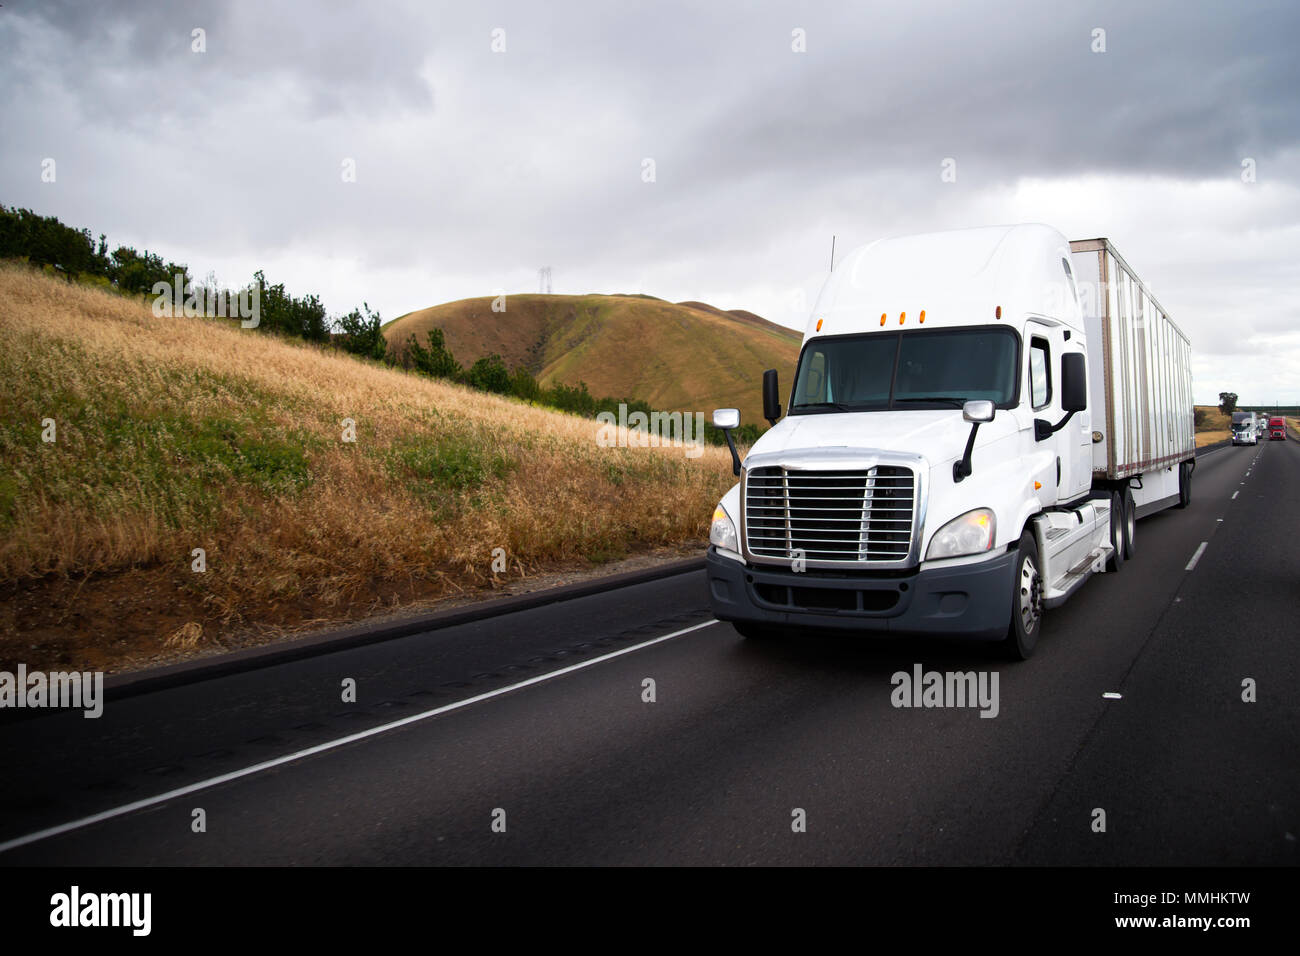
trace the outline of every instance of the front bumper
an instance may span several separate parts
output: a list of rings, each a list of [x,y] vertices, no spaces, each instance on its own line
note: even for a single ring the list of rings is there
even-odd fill
[[[705,558],[712,613],[721,620],[793,627],[808,627],[892,633],[939,634],[981,640],[997,640],[1006,636],[1010,622],[1015,553],[1006,553],[977,564],[926,570],[898,576],[794,571],[745,564],[719,555],[711,545]]]

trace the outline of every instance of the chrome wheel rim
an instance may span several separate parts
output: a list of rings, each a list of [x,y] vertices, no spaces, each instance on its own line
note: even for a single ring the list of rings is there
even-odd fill
[[[1041,614],[1041,584],[1036,565],[1031,557],[1025,555],[1020,566],[1020,577],[1018,589],[1020,617],[1025,635],[1032,634]]]

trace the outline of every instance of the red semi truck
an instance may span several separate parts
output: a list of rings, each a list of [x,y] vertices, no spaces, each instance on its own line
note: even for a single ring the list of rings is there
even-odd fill
[[[1270,440],[1285,440],[1286,436],[1285,431],[1285,423],[1284,418],[1275,416],[1269,419],[1269,434]]]

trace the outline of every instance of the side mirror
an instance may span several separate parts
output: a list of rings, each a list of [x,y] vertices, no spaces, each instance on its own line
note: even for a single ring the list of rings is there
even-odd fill
[[[712,416],[712,422],[715,427],[724,430],[735,428],[739,426],[740,422],[740,414],[738,410],[734,408],[725,408],[721,409],[715,409]]]
[[[730,430],[740,426],[740,412],[735,408],[714,409],[712,418],[714,427],[723,431],[732,458],[734,475],[739,476],[741,472],[741,461]]]
[[[972,400],[964,403],[963,408],[963,419],[969,423],[987,423],[993,420],[995,413],[995,404],[989,400]]]
[[[1062,357],[1062,393],[1061,400],[1063,410],[1067,412],[1078,412],[1087,409],[1085,356],[1080,353],[1064,353]]]
[[[763,394],[763,417],[768,421],[770,425],[774,426],[781,415],[782,410],[779,395],[778,372],[774,369],[769,369],[763,372],[762,390]]]
[[[991,422],[994,418],[996,409],[994,402],[987,400],[969,400],[963,404],[963,419],[972,425],[962,458],[953,463],[953,481],[959,483],[971,474],[973,468],[971,460],[976,435],[981,424]]]

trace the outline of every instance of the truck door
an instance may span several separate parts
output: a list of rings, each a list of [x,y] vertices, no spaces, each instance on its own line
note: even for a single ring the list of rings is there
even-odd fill
[[[1061,405],[1061,357],[1066,351],[1079,352],[1083,350],[1073,334],[1066,340],[1066,329],[1059,325],[1031,321],[1026,326],[1027,378],[1030,408],[1035,419],[1041,419],[1054,426],[1066,416]],[[1034,477],[1045,486],[1038,492],[1044,503],[1068,501],[1085,494],[1091,486],[1091,415],[1086,411],[1077,413],[1062,429],[1038,444],[1039,451],[1049,453],[1051,460],[1045,475]]]
[[[1091,413],[1095,398],[1088,394],[1088,408],[1076,413],[1061,434],[1066,436],[1065,449],[1068,453],[1068,462],[1063,455],[1062,497],[1070,501],[1091,492],[1092,482],[1092,436]],[[1090,376],[1090,358],[1081,341],[1075,341],[1073,336],[1071,341],[1065,342],[1064,351],[1072,351],[1084,355],[1086,376]]]

